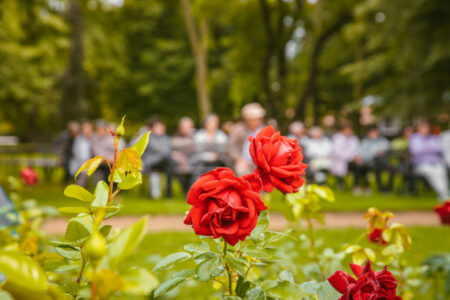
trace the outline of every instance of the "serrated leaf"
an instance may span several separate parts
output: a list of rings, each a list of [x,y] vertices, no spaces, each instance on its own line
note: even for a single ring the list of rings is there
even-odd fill
[[[317,295],[319,300],[332,300],[339,299],[342,295],[334,289],[328,281],[323,281],[325,282],[321,282],[318,290],[318,294]]]
[[[170,269],[171,268],[176,264],[186,260],[190,258],[191,256],[189,253],[185,252],[178,252],[170,255],[165,258],[157,263],[153,270],[154,271]]]
[[[131,148],[127,148],[120,151],[117,160],[116,165],[116,169],[119,173],[120,174],[130,173],[134,176],[138,176],[137,175],[142,168],[142,164],[141,157],[138,152]]]
[[[297,285],[288,281],[282,281],[276,286],[268,291],[269,296],[285,300],[295,300],[300,299],[308,295]]]
[[[184,269],[186,270],[182,270],[173,274],[172,273],[172,278],[179,277],[183,277],[185,278],[194,276],[196,274],[195,270],[189,269]]]
[[[95,197],[91,204],[92,207],[105,207],[107,204],[108,200],[109,188],[108,184],[104,181],[99,181],[96,186],[94,193]]]
[[[264,300],[266,299],[266,295],[263,289],[262,288],[257,286],[253,288],[247,292],[247,300]]]
[[[307,281],[309,282],[304,282],[300,284],[300,286],[304,291],[310,295],[316,295],[318,292],[319,286],[320,288],[320,283],[316,281]]]
[[[88,177],[89,176],[95,172],[98,167],[105,159],[101,156],[95,156],[95,157],[83,163],[83,164],[79,169],[75,175],[75,180],[79,174],[85,170],[87,170]]]
[[[64,191],[64,195],[68,197],[77,199],[84,202],[90,202],[94,200],[94,195],[82,187],[77,185],[70,185],[66,187]]]
[[[58,208],[58,211],[62,213],[71,214],[88,213],[90,212],[88,208],[80,206],[75,206],[77,207],[62,207]]]
[[[219,266],[220,264],[220,257],[214,257],[207,259],[202,262],[198,265],[196,270],[198,277],[199,281],[207,281],[211,279],[215,274],[215,272]]]
[[[242,276],[245,274],[245,270],[247,261],[246,260],[241,258],[237,258],[231,255],[226,255],[225,258],[226,263],[231,266],[231,268],[235,270]]]
[[[176,277],[168,280],[162,283],[156,289],[154,293],[154,297],[157,297],[162,295],[172,290],[183,283],[187,280],[186,278],[178,277]]]
[[[209,245],[205,242],[201,242],[201,244],[194,243],[185,245],[184,248],[184,250],[192,253],[201,253],[209,251],[210,249]]]
[[[130,173],[125,175],[123,179],[122,179],[120,183],[118,183],[118,188],[120,188],[122,190],[129,190],[137,186],[138,185],[142,184],[142,173],[139,172],[135,175],[134,175]]]
[[[148,131],[140,138],[138,142],[131,147],[131,149],[135,150],[138,154],[142,156],[145,151],[146,147],[147,147],[150,131]]]
[[[56,272],[65,272],[75,270],[80,268],[80,266],[76,265],[63,265],[61,266],[60,266],[53,271]]]
[[[248,246],[243,249],[243,253],[247,256],[260,259],[268,259],[272,258],[272,254],[267,251],[264,249]]]
[[[278,276],[281,281],[288,281],[292,283],[294,283],[294,279],[293,275],[290,271],[286,270],[282,270],[284,271],[280,272],[279,276]]]

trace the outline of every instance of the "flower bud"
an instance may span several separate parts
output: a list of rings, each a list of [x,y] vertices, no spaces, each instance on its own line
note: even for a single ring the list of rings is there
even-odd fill
[[[96,232],[92,234],[92,235],[85,245],[84,252],[87,258],[95,262],[104,256],[106,252],[106,242],[104,237],[98,232]]]

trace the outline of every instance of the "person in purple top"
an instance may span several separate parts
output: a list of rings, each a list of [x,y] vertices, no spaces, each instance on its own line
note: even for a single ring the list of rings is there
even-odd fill
[[[417,123],[417,132],[410,137],[409,144],[409,149],[415,173],[421,176],[423,176],[438,195],[440,200],[443,201],[450,196],[448,182],[447,172],[443,158],[442,147],[439,137],[430,133],[430,126],[428,122],[422,120]]]

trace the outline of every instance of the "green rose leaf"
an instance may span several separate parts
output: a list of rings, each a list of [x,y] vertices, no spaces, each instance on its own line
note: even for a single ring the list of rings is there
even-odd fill
[[[166,270],[171,268],[176,264],[186,260],[190,258],[191,256],[189,253],[185,252],[178,252],[170,255],[165,258],[157,263],[153,270],[154,271],[162,270]]]
[[[74,260],[76,261],[81,259],[81,255],[79,251],[71,249],[63,248],[58,247],[58,248],[55,249],[58,254],[65,258],[69,260]]]
[[[94,193],[95,197],[91,204],[92,207],[105,207],[107,204],[108,200],[109,188],[108,184],[104,181],[99,181],[96,186]]]
[[[84,163],[83,164],[79,169],[75,175],[75,180],[79,174],[85,170],[87,170],[88,177],[89,176],[95,172],[98,167],[105,159],[101,156],[95,156],[94,158],[90,159]]]
[[[58,208],[58,211],[62,213],[69,214],[90,213],[88,212],[90,212],[88,208],[80,206],[75,206],[77,207],[62,207]]]
[[[159,282],[157,278],[153,274],[147,270],[143,268],[132,268],[120,274],[122,278],[125,282],[125,286],[123,290],[126,293],[134,295],[148,295],[158,286]]]
[[[282,281],[277,285],[273,288],[271,288],[268,292],[269,296],[285,300],[293,300],[300,299],[308,295],[297,285],[291,282],[287,281]]]
[[[164,282],[156,288],[155,292],[154,293],[154,297],[157,297],[166,293],[172,290],[183,283],[187,280],[186,278],[178,277],[167,280],[167,281]]]
[[[206,259],[197,266],[197,270],[198,279],[201,281],[207,281],[211,279],[215,274],[217,269],[219,268],[221,261],[220,257],[212,257],[207,259]]]
[[[328,281],[323,281],[325,282],[321,282],[319,287],[317,295],[319,300],[332,300],[339,299],[342,295],[334,289]]]
[[[140,138],[138,142],[131,147],[131,149],[135,150],[140,156],[142,156],[147,146],[149,138],[150,131],[148,131]]]
[[[120,180],[122,181],[118,183],[118,188],[120,188],[122,190],[129,190],[133,188],[138,185],[142,184],[142,173],[139,172],[135,175],[131,174],[127,174]]]
[[[89,216],[78,216],[80,217],[75,217],[69,220],[69,223],[66,229],[65,238],[70,241],[76,241],[81,240],[89,236],[92,232],[92,218]]]
[[[73,198],[80,200],[84,202],[90,202],[94,200],[94,195],[82,187],[77,185],[70,185],[66,187],[64,191],[64,195],[68,197]]]
[[[111,267],[117,267],[123,259],[130,255],[140,243],[145,234],[146,229],[147,225],[147,217],[144,217],[132,225],[123,230],[111,243],[107,255],[103,259],[100,265],[104,267],[110,266]]]
[[[242,258],[237,258],[231,255],[227,255],[225,258],[226,263],[231,266],[231,268],[235,269],[242,277],[245,273],[245,271],[247,260],[246,260]]]
[[[264,300],[266,299],[266,295],[263,289],[262,288],[257,286],[253,288],[247,292],[247,300]]]
[[[195,253],[203,253],[209,251],[210,249],[209,245],[205,242],[201,242],[201,244],[189,244],[184,246],[184,250],[188,252]]]

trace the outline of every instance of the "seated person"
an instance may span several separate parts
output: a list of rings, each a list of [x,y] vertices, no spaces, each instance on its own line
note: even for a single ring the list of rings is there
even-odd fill
[[[415,181],[413,170],[413,166],[411,162],[411,157],[408,149],[409,145],[409,139],[414,132],[414,128],[411,126],[407,126],[402,130],[402,135],[394,139],[391,144],[391,152],[393,160],[393,166],[395,173],[400,174],[403,178],[403,193],[416,194]]]
[[[422,120],[417,123],[416,133],[411,136],[409,142],[409,149],[411,156],[415,174],[423,176],[438,195],[439,199],[442,201],[446,200],[450,195],[449,190],[447,172],[443,157],[442,147],[438,136],[431,134],[430,130],[430,126],[428,122],[424,120]]]
[[[393,178],[392,172],[390,172],[390,178],[387,186],[383,186],[381,178],[381,172],[386,170],[391,171],[389,163],[388,151],[390,150],[390,143],[386,138],[380,135],[378,129],[374,126],[368,128],[366,137],[362,140],[359,151],[359,159],[354,162],[353,167],[355,178],[355,188],[357,189],[363,187],[368,189],[367,172],[373,171],[375,174],[377,185],[380,191],[384,192],[388,192],[392,190]]]
[[[314,181],[320,184],[325,183],[327,174],[331,166],[332,144],[331,140],[327,137],[325,137],[321,128],[316,126],[311,128],[309,132],[311,137],[305,141],[303,149],[304,156],[308,157],[309,162],[307,170],[312,176]]]
[[[192,166],[190,160],[195,151],[195,147],[193,137],[193,135],[195,132],[193,120],[188,117],[184,117],[179,120],[178,131],[176,135],[172,137],[172,158],[175,163],[175,171],[185,193],[187,193],[191,185],[192,181],[192,172],[193,174]]]
[[[193,137],[195,145],[195,154],[191,157],[191,162],[194,172],[194,177],[197,178],[202,175],[202,174],[212,170],[217,167],[228,165],[228,160],[226,156],[226,149],[228,137],[226,136],[224,132],[219,129],[219,118],[214,114],[210,114],[204,119],[204,127],[196,132]]]
[[[142,155],[143,169],[144,172],[150,174],[150,190],[152,198],[159,198],[161,195],[159,178],[159,174],[156,172],[163,172],[166,177],[166,186],[165,195],[168,199],[172,197],[172,177],[174,169],[174,163],[171,157],[172,148],[171,139],[166,133],[166,127],[164,122],[160,119],[155,117],[155,118],[150,119],[147,125],[147,131],[151,130],[147,147]]]
[[[332,174],[336,176],[338,188],[342,189],[345,188],[344,179],[348,172],[348,168],[350,163],[356,159],[358,155],[359,141],[358,137],[353,134],[353,130],[350,123],[345,122],[341,126],[340,131],[333,135],[332,142],[332,164],[330,170]]]

